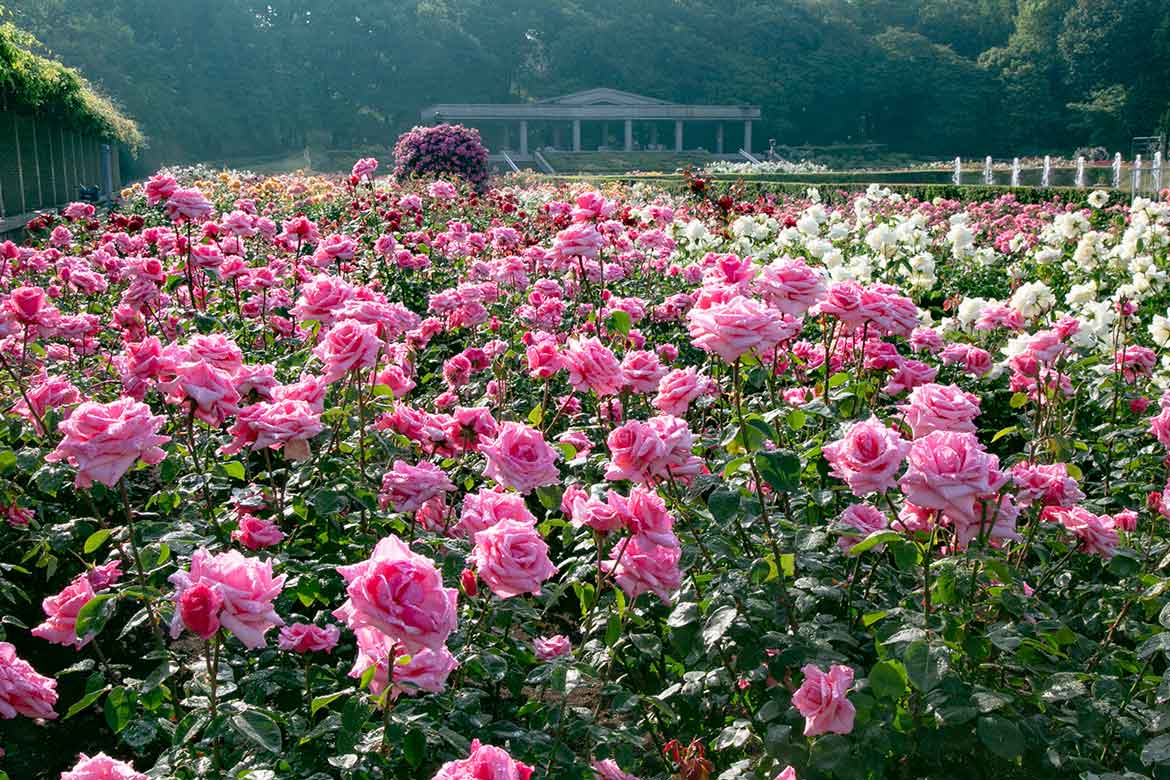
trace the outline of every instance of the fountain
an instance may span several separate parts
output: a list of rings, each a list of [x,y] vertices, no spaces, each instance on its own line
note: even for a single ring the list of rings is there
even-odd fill
[[[1115,154],[1112,167],[1112,187],[1115,189],[1120,189],[1121,185],[1122,154],[1119,152]]]
[[[1134,157],[1132,176],[1132,184],[1131,193],[1135,198],[1142,192],[1142,156],[1139,154]]]
[[[1050,185],[1051,173],[1051,158],[1049,155],[1045,155],[1043,162],[1042,176],[1041,181],[1041,186],[1047,189]]]
[[[1085,186],[1085,160],[1084,156],[1078,156],[1076,167],[1076,175],[1075,186],[1079,189],[1083,189]]]
[[[962,162],[961,157],[955,157],[954,162],[953,183],[956,185],[961,185],[962,181]]]
[[[1018,157],[1014,157],[1012,161],[1011,174],[1011,187],[1020,187],[1020,161]]]
[[[986,156],[984,161],[983,176],[983,183],[989,186],[994,184],[994,176],[992,158],[991,156]]]
[[[1162,167],[1163,159],[1162,152],[1159,150],[1154,153],[1152,168],[1152,187],[1155,192],[1160,192],[1162,188]]]

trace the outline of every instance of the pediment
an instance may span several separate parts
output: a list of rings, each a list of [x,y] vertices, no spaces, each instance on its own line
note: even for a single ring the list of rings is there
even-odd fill
[[[541,104],[582,106],[597,105],[633,106],[646,105],[670,105],[671,102],[637,94],[609,88],[596,88],[583,91],[546,99],[537,102]]]

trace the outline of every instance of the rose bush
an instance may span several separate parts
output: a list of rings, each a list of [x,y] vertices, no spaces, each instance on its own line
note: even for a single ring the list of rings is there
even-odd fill
[[[0,774],[13,778],[637,778],[1170,778],[1170,563],[1167,453],[1170,446],[1170,202],[1158,200],[915,202],[876,188],[826,205],[817,198],[668,196],[652,189],[503,184],[468,195],[446,181],[376,179],[377,161],[361,160],[347,179],[164,170],[106,214],[78,207],[39,219],[25,243],[0,243],[0,509]]]

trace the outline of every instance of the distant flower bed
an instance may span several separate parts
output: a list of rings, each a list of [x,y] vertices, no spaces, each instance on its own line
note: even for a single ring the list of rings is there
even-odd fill
[[[647,182],[601,190],[520,176],[480,190],[448,178],[378,177],[379,161],[365,157],[345,177],[271,176],[177,168],[128,189],[117,212],[78,203],[37,220],[25,245],[0,242],[0,725],[0,775],[21,780],[171,779],[696,780],[895,780],[899,778],[1165,778],[1168,768],[1170,345],[1170,203],[1092,191],[1082,201],[914,201],[876,186],[838,200],[743,194],[690,175],[684,194],[669,195]]]
[[[702,169],[702,173],[707,174],[744,175],[822,173],[831,170],[826,166],[807,161],[794,162],[785,160],[771,160],[758,163],[744,162],[717,161],[706,164]]]

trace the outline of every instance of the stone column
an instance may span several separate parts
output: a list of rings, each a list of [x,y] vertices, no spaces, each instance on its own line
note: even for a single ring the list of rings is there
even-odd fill
[[[752,151],[752,120],[745,120],[744,125],[744,141],[743,150],[750,154]]]
[[[675,152],[683,152],[683,120],[675,120]]]
[[[624,149],[627,153],[633,150],[633,126],[631,118],[624,121]]]
[[[724,154],[724,125],[722,122],[718,122],[716,128],[716,154]]]
[[[572,122],[572,150],[575,152],[581,152],[581,120],[575,118]]]
[[[523,157],[527,157],[528,153],[528,124],[526,120],[520,120],[520,141],[519,154]]]
[[[658,126],[657,122],[652,122],[650,128],[650,145],[656,148],[659,142],[658,135]]]

